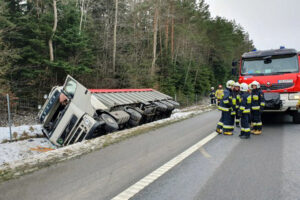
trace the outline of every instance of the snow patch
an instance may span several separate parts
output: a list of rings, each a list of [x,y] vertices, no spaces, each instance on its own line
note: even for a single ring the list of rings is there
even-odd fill
[[[26,159],[32,156],[45,153],[37,150],[31,150],[33,149],[37,149],[38,147],[56,149],[56,147],[50,143],[48,139],[44,138],[34,138],[30,139],[16,142],[0,144],[0,166],[2,165],[9,164],[9,163],[14,161]]]
[[[11,127],[12,137],[13,140],[16,140],[24,138],[39,136],[43,135],[41,129],[42,128],[41,125],[24,125],[20,126],[16,126],[18,127],[13,126]],[[0,127],[0,143],[10,140],[10,138],[9,127]]]

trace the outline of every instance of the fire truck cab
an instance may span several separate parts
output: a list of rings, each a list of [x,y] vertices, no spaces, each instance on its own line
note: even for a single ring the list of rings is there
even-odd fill
[[[299,124],[300,122],[300,113],[297,107],[297,105],[300,99],[300,74],[299,70],[300,66],[300,54],[294,49],[288,49],[281,47],[280,49],[259,51],[255,50],[243,54],[240,61],[239,80],[240,83],[245,83],[249,84],[254,81],[258,81],[260,84],[264,94],[266,105],[264,112],[287,112],[293,116],[293,122]],[[237,65],[234,61],[233,66]]]

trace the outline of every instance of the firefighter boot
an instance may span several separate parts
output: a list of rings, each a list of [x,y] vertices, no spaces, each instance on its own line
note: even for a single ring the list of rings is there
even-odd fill
[[[259,135],[263,132],[261,130],[257,130],[253,133],[256,135]]]
[[[218,134],[222,134],[222,129],[218,129],[217,127],[216,131]]]
[[[231,132],[224,132],[224,135],[233,135],[233,133]]]

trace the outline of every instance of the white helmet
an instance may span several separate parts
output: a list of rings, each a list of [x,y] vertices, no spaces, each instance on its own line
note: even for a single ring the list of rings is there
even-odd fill
[[[237,81],[234,85],[234,87],[240,87],[240,85]]]
[[[214,87],[211,87],[211,90],[214,90]]]
[[[256,85],[257,89],[261,88],[260,87],[260,86],[259,82],[255,81],[254,80],[251,84],[251,89],[253,85]]]
[[[230,89],[233,85],[234,87],[235,82],[233,80],[229,80],[228,82],[227,80],[226,87]]]
[[[244,83],[243,82],[240,86],[241,89],[240,90],[244,92],[247,92],[249,88],[248,89],[248,84]]]
[[[252,84],[251,82],[248,86],[248,89],[251,90],[252,88]]]

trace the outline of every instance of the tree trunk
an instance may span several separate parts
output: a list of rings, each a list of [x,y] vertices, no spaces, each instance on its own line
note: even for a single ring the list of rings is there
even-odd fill
[[[157,39],[158,23],[158,7],[156,6],[154,15],[153,26],[153,57],[151,69],[151,77],[153,77],[155,73],[155,69],[156,55],[157,43]]]
[[[53,46],[53,38],[55,34],[57,27],[57,9],[56,2],[58,1],[54,0],[53,0],[53,4],[54,18],[54,22],[51,36],[48,42],[49,47],[50,61],[52,62],[54,61]]]
[[[170,9],[170,5],[168,8],[166,21],[165,28],[165,48],[167,51],[168,47],[169,33],[169,19]]]
[[[117,38],[116,40],[117,34],[117,24],[118,8],[118,0],[115,0],[115,12],[114,27],[113,43],[113,73],[115,73],[116,69],[116,48]]]
[[[172,61],[174,57],[174,17],[175,13],[174,12],[174,7],[172,3],[172,15],[171,30],[171,51]]]
[[[80,20],[79,30],[79,34],[81,34],[83,20],[84,14],[84,8],[85,0],[80,0],[80,9],[81,13]]]

